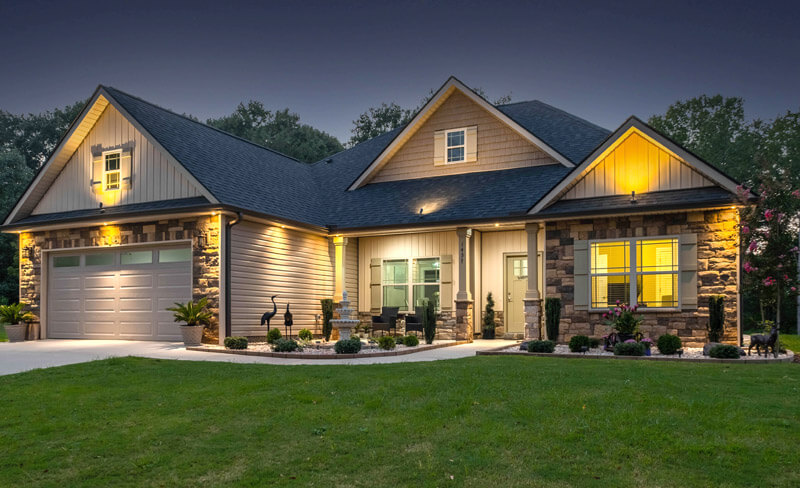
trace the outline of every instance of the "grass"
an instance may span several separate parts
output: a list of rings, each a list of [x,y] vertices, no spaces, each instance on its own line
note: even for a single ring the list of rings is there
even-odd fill
[[[800,366],[793,364],[756,365],[637,362],[520,357],[476,357],[461,360],[369,366],[274,366],[119,358],[0,377],[0,486],[359,486],[382,487],[423,486],[660,486],[800,486],[800,411],[797,400],[800,389]]]
[[[796,353],[800,355],[800,336],[796,335],[782,334],[779,337],[780,342],[783,347]]]
[[[8,340],[8,338],[4,328],[4,324],[0,324],[0,342],[7,342]]]

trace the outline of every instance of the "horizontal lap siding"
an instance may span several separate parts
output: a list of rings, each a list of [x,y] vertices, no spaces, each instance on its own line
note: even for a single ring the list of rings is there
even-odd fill
[[[273,309],[270,297],[277,294],[278,313],[272,320],[271,325],[283,327],[286,304],[290,302],[294,325],[294,334],[302,328],[316,329],[315,316],[321,313],[320,299],[332,297],[334,292],[333,255],[327,238],[272,226],[248,222],[242,222],[232,228],[231,249],[231,329],[233,335],[264,336],[267,328],[259,326],[262,314]]]

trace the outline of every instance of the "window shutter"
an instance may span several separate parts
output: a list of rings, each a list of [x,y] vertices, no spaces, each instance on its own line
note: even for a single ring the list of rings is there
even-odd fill
[[[590,269],[589,258],[589,248],[587,240],[575,240],[573,248],[574,250],[574,268],[573,272],[574,278],[574,306],[575,310],[588,310],[590,301],[590,282],[589,273]]]
[[[129,148],[123,150],[121,154],[120,161],[120,170],[121,182],[120,189],[130,189],[132,181],[131,177],[132,171],[132,150]]]
[[[441,130],[434,132],[434,164],[438,165],[441,164],[445,164],[446,142],[445,136],[447,132],[444,130]]]
[[[452,255],[442,255],[440,259],[440,307],[442,311],[451,311],[453,307],[453,262]]]
[[[467,128],[465,132],[465,146],[466,144],[465,153],[465,162],[473,162],[477,160],[477,126],[473,126]]]
[[[698,306],[697,291],[698,287],[697,274],[697,238],[696,234],[684,234],[680,236],[679,266],[680,272],[680,292],[681,308],[685,310],[696,310]]]
[[[382,300],[382,262],[381,258],[372,258],[370,262],[370,308],[372,313],[377,315],[381,312]]]
[[[103,174],[104,166],[103,168],[104,160],[102,154],[100,155],[93,155],[92,164],[92,176],[90,182],[90,187],[94,193],[98,193],[102,192],[102,182]]]

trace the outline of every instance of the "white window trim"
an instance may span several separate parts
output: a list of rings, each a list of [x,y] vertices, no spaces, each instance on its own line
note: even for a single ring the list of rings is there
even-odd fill
[[[408,314],[415,314],[413,290],[415,285],[438,285],[440,294],[442,285],[441,278],[441,256],[417,256],[415,257],[407,257],[381,258],[381,307],[385,306],[383,301],[384,297],[384,288],[388,286],[399,286],[403,284],[388,284],[384,283],[383,274],[385,263],[388,261],[398,261],[402,260],[406,261],[407,271],[407,281],[405,285],[407,288],[407,301],[409,309],[400,308],[399,313]],[[420,259],[437,259],[439,263],[439,280],[436,282],[413,282],[413,262]],[[441,308],[442,304],[440,299],[439,307]],[[435,311],[438,313],[439,309]]]
[[[597,276],[629,276],[630,284],[630,292],[628,305],[633,306],[637,304],[638,288],[638,275],[665,274],[676,274],[678,278],[677,291],[677,307],[640,307],[636,312],[673,312],[682,310],[681,282],[681,274],[682,270],[680,253],[681,239],[679,235],[667,235],[665,236],[647,236],[628,238],[615,238],[588,240],[588,246],[589,258],[588,262],[589,268],[588,272],[589,286],[589,312],[607,312],[608,307],[594,307],[593,292],[593,278]],[[640,272],[637,270],[636,247],[637,241],[661,240],[674,239],[678,242],[677,261],[677,271]],[[594,273],[592,269],[592,245],[596,243],[607,243],[610,242],[628,242],[629,251],[629,270],[625,272],[603,273]]]
[[[447,165],[460,164],[468,162],[467,159],[467,140],[468,134],[467,127],[449,129],[445,131],[444,158],[444,164]],[[448,146],[448,135],[456,132],[463,132],[463,144],[454,146]],[[463,159],[456,161],[448,161],[448,150],[452,148],[463,148]]]
[[[122,189],[122,175],[123,153],[122,149],[111,150],[102,152],[102,169],[103,167],[101,186],[102,184],[103,191],[117,191]],[[106,166],[106,160],[107,156],[113,154],[119,154],[119,167],[117,170],[107,171]],[[118,176],[117,188],[108,188],[106,175],[116,173]]]

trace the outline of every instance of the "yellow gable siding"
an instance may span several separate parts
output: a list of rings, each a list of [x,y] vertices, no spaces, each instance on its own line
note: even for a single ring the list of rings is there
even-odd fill
[[[555,163],[557,162],[539,148],[532,144],[458,91],[454,91],[377,173],[369,182],[382,182],[458,174],[473,172],[516,168]],[[477,126],[477,162],[434,166],[434,131],[464,127]]]
[[[37,214],[95,208],[102,202],[106,206],[111,206],[201,196],[200,192],[161,151],[155,147],[118,111],[109,104],[31,213]],[[103,150],[115,149],[124,144],[132,144],[131,188],[109,191],[94,194],[89,183],[92,177],[92,147],[99,147]]]
[[[574,199],[627,194],[633,191],[639,193],[705,187],[714,185],[711,181],[663,148],[650,140],[637,131],[633,130],[624,135],[622,141],[596,163],[589,167],[589,171],[567,191],[563,199]]]

